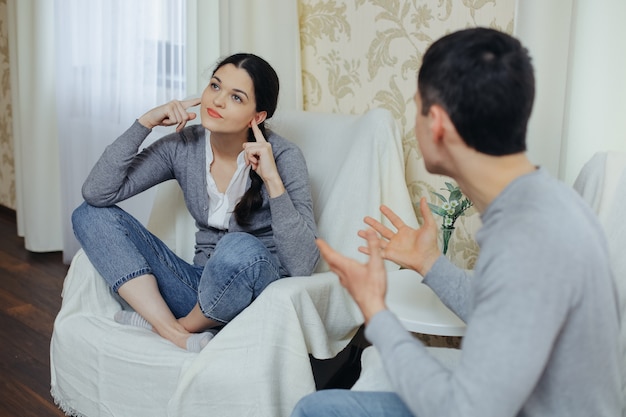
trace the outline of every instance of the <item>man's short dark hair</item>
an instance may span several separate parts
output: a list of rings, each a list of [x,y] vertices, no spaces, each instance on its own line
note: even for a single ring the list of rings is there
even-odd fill
[[[534,99],[535,85],[532,63],[527,51],[516,38],[499,31],[485,28],[473,28],[455,32],[445,36],[433,43],[425,53],[418,77],[418,87],[422,105],[422,114],[426,115],[431,106],[435,104],[446,110],[460,135],[467,145],[482,153],[499,156],[526,151],[526,130]]]

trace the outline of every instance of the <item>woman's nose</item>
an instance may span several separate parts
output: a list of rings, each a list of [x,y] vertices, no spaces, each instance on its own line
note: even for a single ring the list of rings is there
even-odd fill
[[[220,92],[216,94],[213,99],[213,102],[215,106],[222,107],[225,98],[222,92]]]

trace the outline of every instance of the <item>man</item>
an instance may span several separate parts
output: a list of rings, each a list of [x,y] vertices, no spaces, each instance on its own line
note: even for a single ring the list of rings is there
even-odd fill
[[[534,74],[528,52],[515,38],[495,30],[476,28],[455,32],[440,39],[427,50],[418,76],[417,109],[415,133],[428,172],[452,177],[480,212],[483,224],[476,236],[481,251],[472,275],[454,266],[441,254],[437,246],[438,228],[424,198],[419,202],[424,224],[417,230],[408,227],[387,207],[381,208],[396,230],[392,230],[371,218],[364,219],[372,229],[358,233],[368,244],[359,250],[370,255],[367,264],[361,264],[334,251],[324,241],[318,241],[321,253],[360,307],[366,323],[366,336],[378,350],[394,392],[319,391],[300,400],[292,416],[496,417],[519,416],[615,417],[621,415],[621,382],[618,343],[618,309],[604,235],[594,215],[576,193],[527,160],[525,135],[534,97]],[[437,361],[418,340],[410,335],[385,305],[386,281],[383,258],[418,271],[441,299],[467,323],[459,364],[450,370]]]

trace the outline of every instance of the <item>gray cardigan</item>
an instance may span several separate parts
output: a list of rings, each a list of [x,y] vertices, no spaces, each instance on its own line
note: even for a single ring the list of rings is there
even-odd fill
[[[204,265],[218,241],[225,233],[241,231],[256,235],[280,261],[282,266],[281,274],[285,276],[310,275],[319,259],[319,252],[315,244],[316,230],[308,173],[305,160],[299,148],[294,144],[270,131],[267,139],[271,144],[276,164],[286,190],[281,196],[270,199],[264,185],[262,189],[263,202],[261,208],[252,215],[249,227],[240,226],[232,216],[228,231],[215,229],[207,224],[209,204],[206,179],[205,130],[201,125],[188,126],[179,133],[172,133],[160,139],[140,152],[139,148],[151,131],[136,121],[131,127],[110,145],[106,149],[91,171],[82,188],[83,197],[88,204],[101,207],[113,205],[164,181],[176,178],[182,189],[186,205],[198,227],[194,264]]]

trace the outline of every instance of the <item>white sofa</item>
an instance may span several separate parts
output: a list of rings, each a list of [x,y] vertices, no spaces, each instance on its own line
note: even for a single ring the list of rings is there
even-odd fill
[[[182,350],[148,330],[116,323],[112,316],[121,308],[81,250],[73,259],[64,284],[62,306],[55,322],[50,351],[51,371],[51,392],[56,402],[68,415],[96,417],[105,416],[234,416],[288,416],[296,402],[303,396],[316,390],[309,355],[319,359],[332,358],[345,348],[363,321],[359,311],[334,274],[321,262],[313,276],[285,278],[272,284],[245,310],[231,322],[199,354]],[[364,227],[362,220],[365,215],[378,216],[380,204],[390,205],[410,226],[417,227],[417,222],[405,181],[402,145],[398,127],[387,110],[376,109],[360,116],[312,113],[295,111],[276,114],[270,127],[298,144],[304,153],[309,169],[319,235],[344,254],[363,259],[357,249],[362,243],[356,233]],[[176,182],[160,184],[148,226],[182,257],[192,259],[195,226],[186,211]],[[398,270],[396,265],[387,263],[388,271]]]

